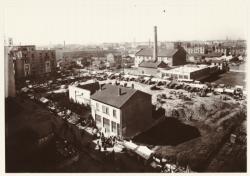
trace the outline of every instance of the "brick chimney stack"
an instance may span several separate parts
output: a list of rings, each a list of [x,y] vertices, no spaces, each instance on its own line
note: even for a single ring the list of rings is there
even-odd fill
[[[156,63],[158,59],[158,52],[157,37],[157,26],[154,26],[154,45],[153,58]]]

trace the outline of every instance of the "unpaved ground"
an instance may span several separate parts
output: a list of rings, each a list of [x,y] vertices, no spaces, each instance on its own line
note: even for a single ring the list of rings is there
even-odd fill
[[[192,94],[184,90],[177,90],[161,87],[161,90],[150,90],[151,85],[147,85],[136,82],[128,82],[126,87],[133,87],[130,85],[134,84],[134,88],[143,91],[152,95],[152,104],[162,107],[165,111],[165,116],[170,117],[174,117],[180,120],[184,123],[196,127],[199,131],[201,136],[182,143],[176,146],[164,145],[166,146],[155,146],[153,149],[156,153],[166,158],[174,159],[179,164],[184,166],[188,164],[192,170],[202,172],[206,171],[209,172],[219,171],[236,172],[234,171],[243,172],[247,161],[242,156],[246,155],[246,145],[241,145],[241,147],[233,145],[227,145],[229,141],[229,138],[234,129],[241,125],[246,118],[246,101],[235,101],[231,96],[221,95],[212,95],[205,97],[199,97],[198,95]],[[180,92],[192,100],[187,101],[177,97]],[[157,101],[157,96],[160,94],[165,94],[168,99],[162,99],[162,102]],[[234,160],[241,164],[242,167],[232,164]],[[235,159],[234,155],[235,156],[236,151],[241,154]],[[108,80],[107,83],[114,83],[116,80]],[[227,96],[227,100],[223,100],[223,96]],[[120,84],[124,85],[124,81],[120,81]]]

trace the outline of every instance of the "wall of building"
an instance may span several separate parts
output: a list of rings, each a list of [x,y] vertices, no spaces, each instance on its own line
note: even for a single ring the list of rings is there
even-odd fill
[[[10,49],[9,47],[4,47],[4,53],[5,65],[4,70],[5,68],[5,98],[10,97],[15,97],[16,93],[15,88],[14,67],[13,58],[11,57],[9,57],[9,53]]]
[[[22,57],[18,58],[15,60],[15,64],[16,78],[20,78],[28,76],[28,75],[33,76],[39,75],[40,76],[54,72],[56,67],[56,60],[55,51],[53,50],[34,50],[30,51],[22,51]]]
[[[208,68],[210,67],[206,68],[192,72],[190,74],[190,79],[196,80],[200,80],[210,76],[210,68]]]
[[[24,60],[20,59],[16,59],[14,64],[15,66],[15,76],[17,79],[20,78],[24,77]]]
[[[86,89],[79,88],[75,86],[69,86],[69,99],[74,101],[74,102],[79,104],[90,105],[90,91],[88,90],[84,90]]]
[[[135,67],[139,67],[139,64],[144,61],[154,61],[153,57],[149,56],[136,56],[134,62]],[[172,57],[158,56],[157,60],[160,61],[162,61],[170,66],[172,66]]]
[[[173,56],[172,66],[175,66],[182,65],[186,64],[187,55],[186,51],[182,48],[178,50]]]
[[[137,92],[130,98],[122,108],[122,136],[125,137],[130,137],[134,136],[138,133],[143,131],[148,128],[149,128],[152,122],[152,112],[151,95],[143,93],[144,92]]]
[[[96,118],[97,114],[101,119],[101,121],[100,123],[96,123],[97,127],[102,131],[105,132],[103,122],[103,118],[105,118],[109,120],[110,126],[109,124],[110,129],[109,130],[109,134],[106,129],[106,133],[111,136],[119,136],[121,133],[121,118],[122,120],[121,114],[122,114],[120,109],[114,107],[95,100],[91,99],[91,112],[92,116],[96,122]],[[116,131],[112,132],[112,123],[113,121],[116,125]],[[104,113],[102,108],[103,106],[107,108],[108,108],[108,110],[109,114]],[[113,116],[113,110],[117,111],[116,112],[116,117]],[[98,105],[98,109],[97,107]]]
[[[159,71],[157,68],[150,68],[138,67],[138,70],[139,74],[146,74],[151,75],[157,77],[158,77],[160,72]]]
[[[200,80],[210,76],[210,68],[208,67],[204,68],[202,68],[198,70],[191,71],[189,72],[185,71],[185,69],[184,67],[182,72],[181,70],[178,72],[173,69],[173,70],[162,71],[162,77],[166,76],[167,77],[171,77],[175,79],[179,79],[194,80]]]
[[[135,67],[139,67],[139,65],[143,60],[143,56],[135,56],[135,58],[134,63]]]

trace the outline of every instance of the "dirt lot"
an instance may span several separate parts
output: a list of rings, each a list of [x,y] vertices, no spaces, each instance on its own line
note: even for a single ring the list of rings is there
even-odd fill
[[[211,167],[210,164],[219,153],[226,153],[222,150],[228,150],[223,147],[228,140],[231,133],[246,117],[246,102],[242,101],[237,101],[227,95],[227,100],[223,100],[220,95],[213,95],[205,97],[200,97],[192,94],[184,90],[177,90],[164,88],[163,86],[161,90],[150,90],[151,86],[135,82],[130,82],[126,85],[130,88],[133,83],[135,88],[148,93],[152,95],[152,103],[161,106],[165,111],[165,116],[170,117],[174,117],[178,119],[184,124],[181,125],[189,125],[192,127],[197,129],[201,136],[199,137],[191,137],[179,143],[171,144],[171,136],[178,137],[174,130],[170,130],[169,124],[159,124],[155,127],[145,132],[140,136],[137,136],[136,141],[150,146],[155,145],[153,149],[157,153],[166,158],[173,158],[180,164],[184,165],[189,164],[192,170],[200,172],[209,171],[207,172],[218,171],[232,171],[244,172],[244,167],[239,167],[236,165],[232,166],[232,155],[221,155],[220,159],[221,163],[216,166],[218,167]],[[233,77],[235,78],[232,84],[240,84],[236,79],[236,77],[241,79],[243,81],[244,75],[237,73],[235,74],[230,72],[225,74],[223,78],[217,80],[217,83],[224,83],[228,84],[228,80]],[[184,94],[192,99],[189,102],[177,97],[178,92]],[[246,155],[245,147],[233,149],[229,147],[229,150],[241,152],[241,156]],[[164,99],[161,103],[157,102],[157,96],[164,93],[168,99]],[[238,157],[238,162],[241,163],[246,164],[244,157]],[[158,137],[163,135],[168,136],[165,141]],[[178,131],[176,126],[170,126],[175,128]],[[177,94],[172,94],[174,90]],[[164,129],[168,127],[170,131]],[[121,85],[125,82],[121,81]],[[107,82],[114,82],[113,80]],[[176,146],[170,146],[176,144]]]
[[[245,87],[246,85],[246,74],[243,72],[228,72],[223,74],[216,76],[218,77],[212,77],[209,79],[204,81],[213,82],[219,84],[232,85],[230,86],[241,85]]]

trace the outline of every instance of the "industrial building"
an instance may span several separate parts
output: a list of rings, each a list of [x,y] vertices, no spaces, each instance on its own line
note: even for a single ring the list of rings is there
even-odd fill
[[[102,89],[91,96],[91,112],[94,119],[98,128],[105,134],[109,136],[117,136],[126,138],[127,137],[132,137],[146,129],[151,126],[152,118],[152,112],[151,95],[135,89],[107,84],[100,87]]]
[[[217,66],[199,65],[185,65],[180,67],[179,67],[168,70],[161,70],[161,76],[164,77],[176,79],[181,80],[200,80],[204,79],[208,77],[218,69],[218,67]]]
[[[158,50],[157,39],[157,28],[155,25],[154,30],[154,48],[144,48],[138,51],[135,55],[135,67],[140,67],[140,64],[143,62],[163,62],[167,64],[169,66],[175,66],[182,65],[186,64],[187,54],[187,53],[184,48],[179,45],[178,45],[173,48],[159,48]]]

